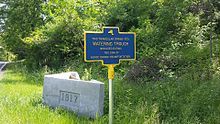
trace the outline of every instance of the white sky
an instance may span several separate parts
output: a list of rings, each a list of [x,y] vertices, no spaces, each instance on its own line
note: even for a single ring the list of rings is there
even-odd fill
[[[6,4],[1,4],[0,2],[0,7],[4,6]]]

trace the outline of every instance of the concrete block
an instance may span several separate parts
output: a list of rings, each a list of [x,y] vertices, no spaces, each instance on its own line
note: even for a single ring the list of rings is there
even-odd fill
[[[87,81],[80,80],[76,79],[69,79],[70,74],[74,73],[72,72],[68,72],[66,73],[54,74],[50,75],[46,75],[44,76],[43,97],[43,103],[45,103],[52,107],[62,107],[73,111],[77,113],[78,115],[87,116],[91,118],[95,118],[97,116],[102,116],[103,114],[104,102],[104,84],[101,82],[95,80]],[[73,72],[77,73],[78,76],[78,72]]]

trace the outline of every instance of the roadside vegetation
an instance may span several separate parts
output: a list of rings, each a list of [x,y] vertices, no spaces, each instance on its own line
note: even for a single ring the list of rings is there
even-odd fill
[[[172,123],[207,124],[217,124],[220,120],[220,86],[219,79],[214,79],[206,81],[195,81],[184,79],[177,79],[179,80],[170,79],[159,81],[152,81],[145,84],[137,84],[133,82],[126,82],[117,77],[114,81],[114,122],[118,124],[124,123],[129,124],[138,124],[142,123],[151,124],[167,123],[168,124]],[[108,89],[107,79],[102,79],[105,84],[105,99],[104,116],[94,120],[83,117],[78,117],[72,112],[70,112],[61,108],[50,108],[42,103],[42,99],[43,71],[35,72],[29,72],[20,66],[16,66],[9,66],[2,80],[0,80],[0,123],[4,124],[29,123],[34,123],[39,124],[43,122],[48,123],[61,124],[59,123],[88,124],[101,124],[108,123]],[[98,76],[94,74],[92,77]]]
[[[220,120],[220,27],[220,2],[217,0],[157,0],[153,1],[147,0],[51,0],[43,0],[1,0],[0,5],[0,61],[19,61],[20,63],[9,65],[6,70],[3,78],[0,82],[0,123],[69,123],[108,123],[108,99],[107,68],[101,66],[101,63],[85,63],[83,60],[83,31],[101,31],[103,26],[117,26],[121,32],[136,32],[137,36],[137,60],[130,62],[124,62],[115,68],[114,91],[114,122],[120,124],[133,124],[146,123],[150,124],[159,123],[169,123],[179,124],[191,123],[218,124]],[[77,71],[82,78],[99,80],[105,83],[105,113],[103,117],[93,120],[82,117],[78,117],[73,113],[60,108],[54,109],[48,107],[42,104],[42,92],[43,78],[45,74],[58,73],[68,71]]]

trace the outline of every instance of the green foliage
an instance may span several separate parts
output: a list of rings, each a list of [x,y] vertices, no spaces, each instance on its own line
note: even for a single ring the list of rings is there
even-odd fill
[[[217,28],[219,24],[219,3],[215,0],[209,1],[185,0],[181,2],[177,0],[159,0],[155,1],[137,0],[122,0],[118,1],[104,0],[67,0],[33,1],[28,2],[9,0],[11,1],[3,1],[5,6],[1,6],[1,21],[3,18],[3,40],[6,45],[7,50],[11,51],[21,58],[25,58],[27,66],[32,69],[46,66],[50,68],[58,68],[69,65],[73,61],[80,61],[83,57],[83,32],[86,30],[100,31],[103,26],[118,26],[121,31],[132,31],[137,33],[137,55],[140,71],[130,69],[128,76],[132,72],[139,72],[133,78],[143,77],[148,80],[160,79],[170,77],[179,77],[185,74],[189,71],[193,73],[198,72],[197,68],[205,72],[199,76],[212,71],[216,71],[219,66],[219,49],[218,40],[219,29]],[[125,75],[129,68],[132,64],[124,64],[120,70]],[[147,68],[151,65],[145,62],[146,59],[152,59],[155,63],[154,68]],[[213,43],[212,52],[209,46],[211,34]],[[212,61],[215,63],[210,63],[211,55],[213,56]],[[151,69],[155,71],[150,72]]]
[[[3,5],[0,5],[0,23],[1,28],[0,51],[0,59],[7,59],[7,53],[11,52],[19,57],[17,59],[25,59],[24,69],[18,67],[17,72],[7,72],[8,76],[0,81],[0,109],[0,116],[4,118],[1,122],[6,124],[5,120],[11,120],[11,123],[41,123],[43,119],[45,123],[57,122],[58,123],[107,123],[108,103],[108,98],[105,97],[105,116],[93,121],[83,118],[77,118],[73,113],[60,109],[53,110],[41,104],[41,87],[44,73],[54,73],[62,71],[77,71],[80,75],[84,75],[84,79],[89,79],[93,78],[104,82],[107,77],[107,68],[100,66],[100,63],[83,63],[83,33],[85,30],[100,31],[103,26],[118,26],[121,31],[129,31],[136,32],[137,36],[137,61],[133,62],[123,63],[116,68],[115,93],[115,104],[114,117],[116,123],[130,124],[137,123],[216,123],[220,122],[219,104],[220,100],[219,88],[220,62],[220,44],[219,40],[220,28],[220,4],[218,0],[185,0],[181,1],[177,0],[155,0],[155,1],[143,0],[54,0],[44,1],[38,0],[2,0]],[[105,83],[105,93],[108,97],[107,87],[107,83]],[[212,48],[210,48],[210,41],[212,41]],[[25,114],[20,118],[21,112]],[[24,99],[22,104],[20,98]]]
[[[74,60],[80,58],[83,54],[83,30],[98,30],[93,28],[97,26],[95,18],[85,17],[86,10],[81,12],[77,9],[72,9],[81,7],[81,4],[75,1],[51,1],[44,4],[45,19],[48,21],[46,25],[34,31],[30,36],[23,39],[23,40],[28,46],[28,51],[27,64],[33,67],[41,67],[45,66],[52,67],[60,67],[74,59]],[[86,5],[90,3],[85,3]]]
[[[79,19],[75,19],[79,21],[76,21],[67,23],[61,22],[62,21],[53,24],[51,23],[49,24],[44,28],[39,31],[34,32],[32,37],[28,37],[24,39],[24,43],[25,42],[29,43],[29,48],[28,50],[30,54],[27,58],[27,61],[30,62],[36,60],[34,64],[38,64],[34,66],[40,67],[39,66],[41,67],[46,65],[50,67],[57,67],[64,64],[65,62],[70,60],[73,58],[78,58],[82,53],[83,44],[81,32],[83,31],[82,27],[83,27],[82,21]],[[59,29],[64,29],[62,30]],[[41,56],[40,58],[38,57]]]
[[[185,79],[181,80],[169,80],[149,82],[146,86],[145,84],[139,85],[135,85],[131,83],[119,80],[117,77],[114,81],[114,123],[119,124],[123,123],[130,124],[134,124],[145,123],[149,124],[170,123],[178,123],[182,124],[189,123],[200,123],[209,124],[218,123],[220,120],[219,104],[220,100],[220,88],[219,79],[204,81],[199,81],[197,82]],[[94,120],[82,117],[78,117],[72,112],[60,108],[52,109],[42,104],[42,86],[44,71],[32,72],[28,72],[24,66],[20,65],[11,65],[0,82],[0,105],[1,107],[0,116],[1,114],[0,123],[25,123],[29,122],[36,123],[48,122],[61,123],[88,123],[101,124],[108,123],[108,97],[105,97],[104,116]],[[105,96],[108,96],[108,92],[107,87],[108,83],[105,83]]]
[[[0,36],[0,45],[1,43],[0,48],[0,60],[4,60],[5,58],[5,50],[3,46],[2,39]]]
[[[0,61],[10,61],[15,60],[16,56],[14,56],[11,52],[7,51],[5,47],[6,47],[4,43],[2,38],[1,37],[0,35]]]
[[[141,62],[134,64],[131,68],[127,73],[126,75],[126,79],[129,80],[135,81],[139,79],[144,78],[147,80],[145,81],[150,80],[154,80],[154,81],[158,80],[164,76],[161,72],[160,74],[161,68],[159,66],[159,61],[153,58],[145,58],[141,60]],[[143,83],[145,82],[140,82]]]
[[[4,23],[2,31],[4,32],[2,36],[3,36],[4,41],[7,46],[7,49],[14,53],[18,55],[18,59],[24,58],[27,53],[26,49],[26,45],[22,42],[22,38],[28,37],[30,33],[35,30],[35,28],[43,24],[43,20],[41,16],[42,11],[41,6],[41,5],[43,1],[39,0],[30,0],[26,1],[20,0],[9,0],[2,3],[6,4],[1,8],[0,14],[4,16],[3,20],[1,21]]]
[[[82,80],[88,80],[88,81],[92,79],[91,75],[92,69],[93,68],[88,68],[90,69],[86,69],[85,68],[84,73],[82,77]]]

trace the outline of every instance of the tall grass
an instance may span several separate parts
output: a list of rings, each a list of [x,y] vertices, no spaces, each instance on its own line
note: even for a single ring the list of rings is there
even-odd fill
[[[186,124],[184,123],[193,124],[201,123],[208,124],[218,124],[220,121],[220,84],[218,79],[207,81],[200,81],[195,82],[190,80],[168,80],[164,81],[135,84],[134,82],[127,82],[118,77],[114,81],[114,123],[119,124],[160,124],[158,123],[167,124]],[[32,73],[26,71],[24,69],[12,67],[6,71],[2,80],[0,80],[0,124],[7,124],[28,123],[37,124],[45,123],[56,124],[69,124],[67,123],[76,124],[104,124],[108,123],[108,87],[107,80],[99,77],[103,81],[105,82],[105,97],[104,116],[98,118],[94,120],[83,117],[78,117],[72,112],[59,108],[54,109],[42,104],[42,88],[44,71],[39,71]]]

